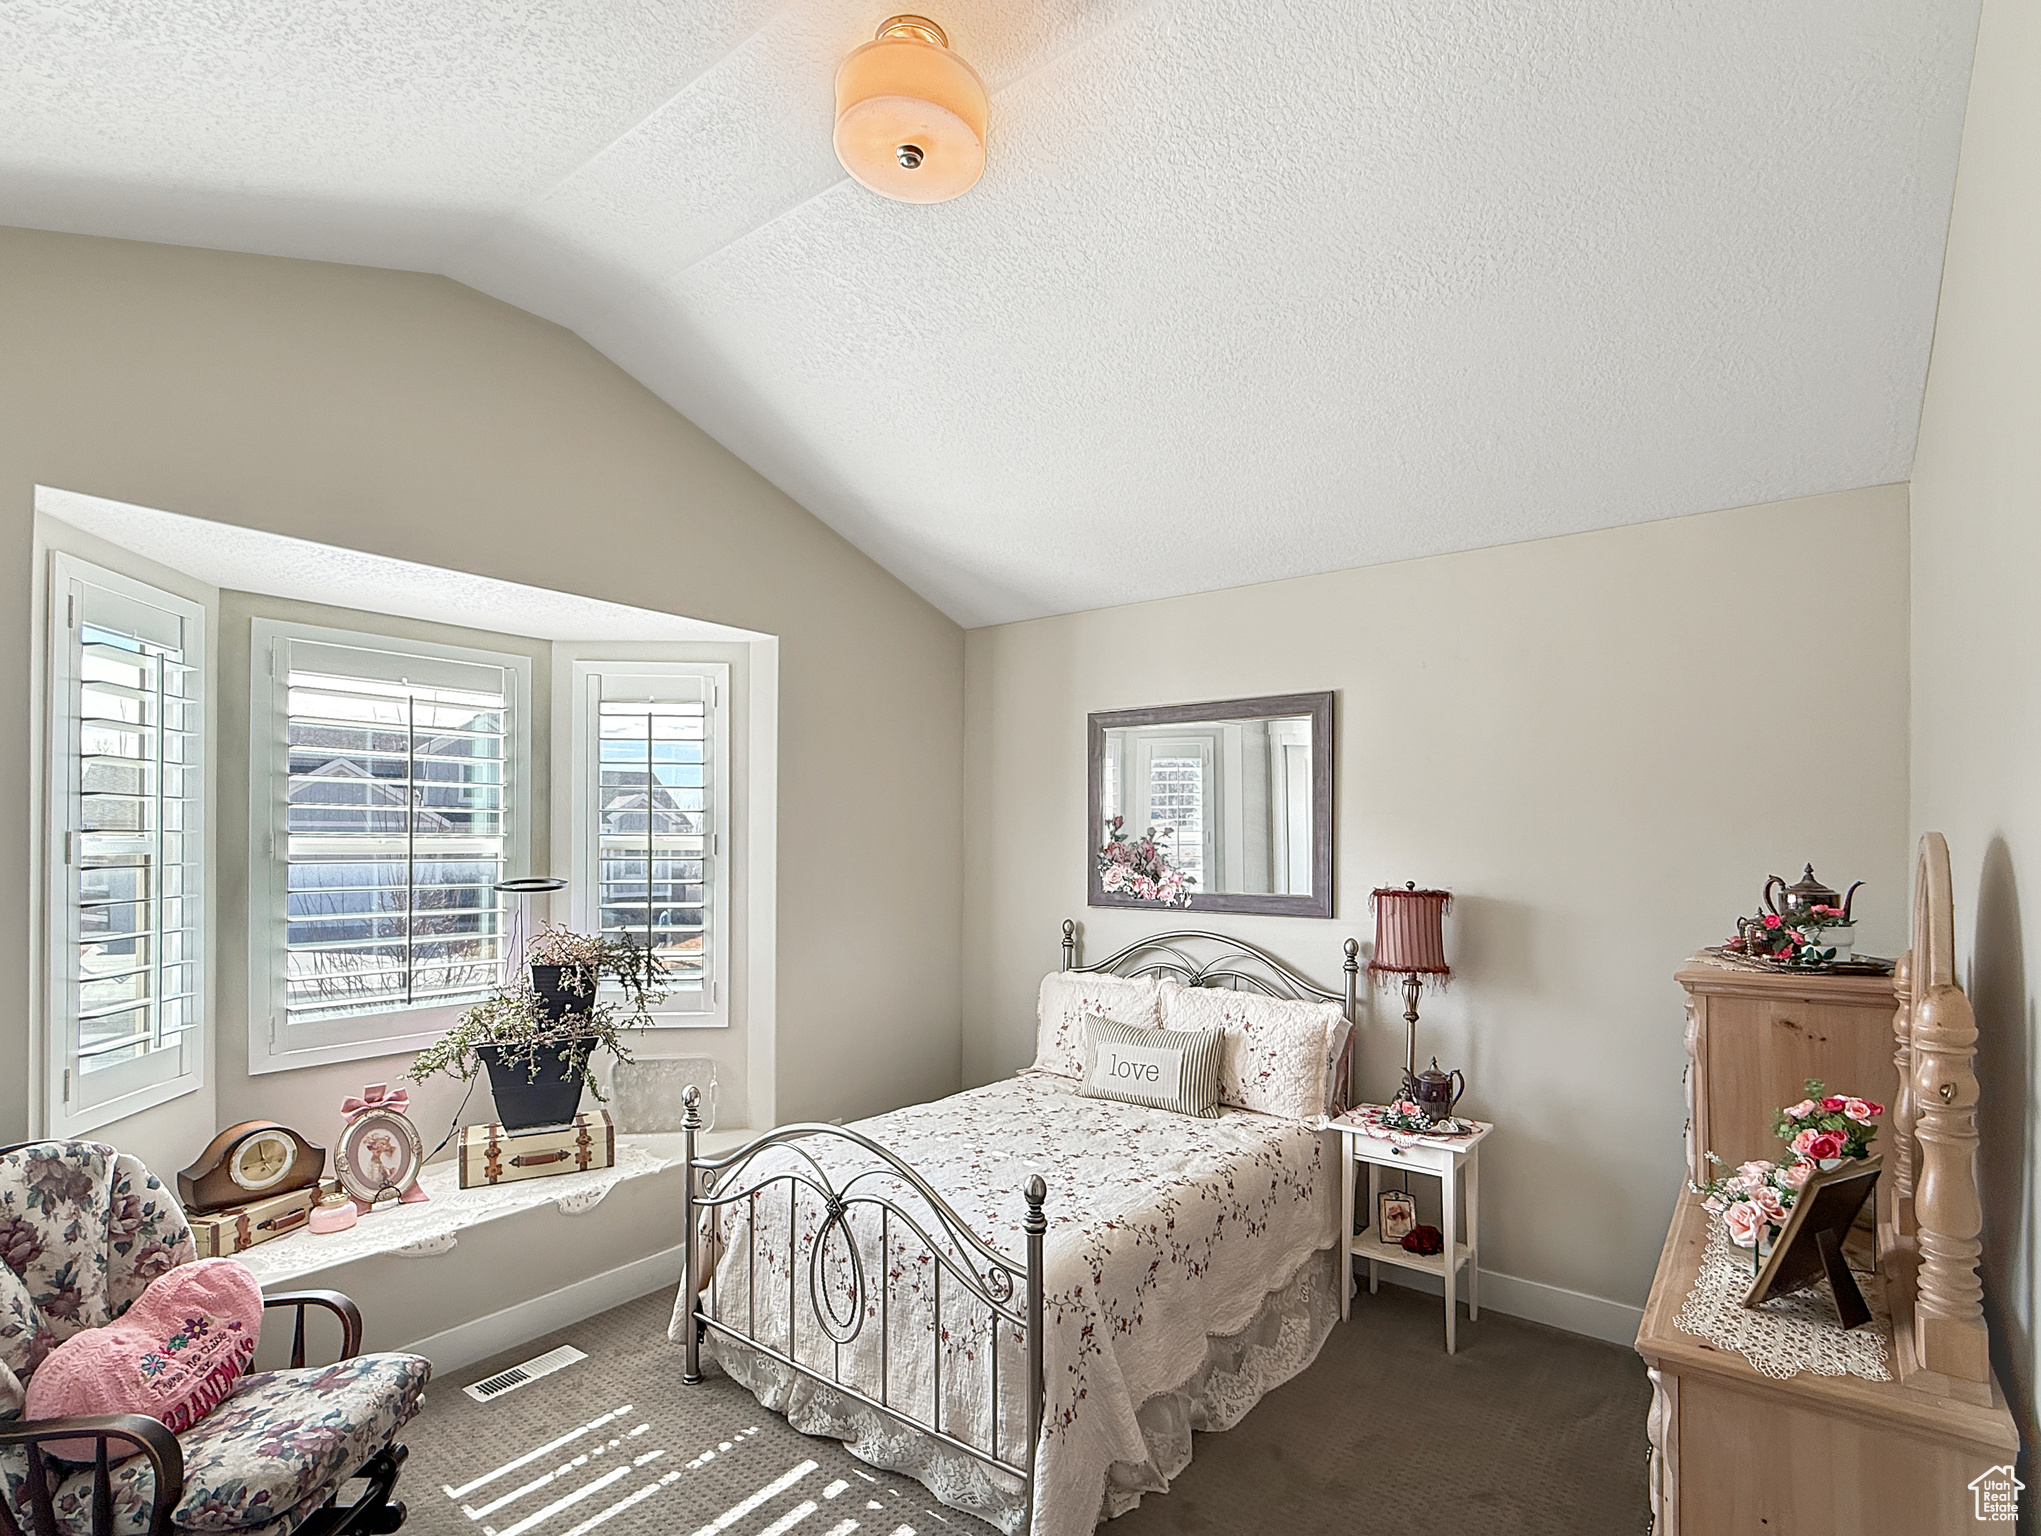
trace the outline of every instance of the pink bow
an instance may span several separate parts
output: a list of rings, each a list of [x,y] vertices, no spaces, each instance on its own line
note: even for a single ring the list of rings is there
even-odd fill
[[[377,1108],[399,1113],[405,1112],[408,1105],[408,1088],[401,1087],[391,1090],[385,1083],[366,1086],[361,1097],[350,1096],[344,1099],[342,1108],[343,1116],[352,1116],[366,1109]]]

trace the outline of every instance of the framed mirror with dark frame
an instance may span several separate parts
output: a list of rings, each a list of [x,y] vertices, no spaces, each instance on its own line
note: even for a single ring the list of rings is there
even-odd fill
[[[1161,908],[1326,918],[1333,916],[1332,691],[1091,713],[1088,717],[1088,904],[1097,907]]]

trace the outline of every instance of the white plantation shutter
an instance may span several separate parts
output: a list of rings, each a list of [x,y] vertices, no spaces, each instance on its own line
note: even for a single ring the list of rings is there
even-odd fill
[[[706,701],[620,701],[598,700],[597,855],[596,894],[601,932],[653,950],[666,967],[669,993],[684,1008],[695,1012],[707,980],[705,880],[709,858]]]
[[[362,1054],[361,1045],[395,1050],[444,1023],[422,1010],[455,1010],[502,984],[508,966],[506,904],[494,884],[521,874],[522,771],[527,670],[524,659],[259,623],[268,638],[269,735],[276,754],[267,776],[270,1055],[296,1056],[306,1050]]]
[[[727,1016],[723,974],[728,940],[727,667],[720,663],[575,663],[581,714],[574,771],[575,923],[653,949],[666,968],[667,999],[658,1011],[665,1023],[721,1023]]]
[[[201,1080],[205,927],[204,610],[196,604],[58,554],[53,557],[49,803],[51,885],[49,1011],[52,1027],[52,1134],[70,1134],[186,1092]]]

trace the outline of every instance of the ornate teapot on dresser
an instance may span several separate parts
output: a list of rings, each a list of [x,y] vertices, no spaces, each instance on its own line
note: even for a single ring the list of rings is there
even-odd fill
[[[1851,907],[1855,893],[1865,882],[1860,880],[1852,884],[1846,894],[1839,894],[1816,878],[1810,862],[1805,866],[1803,878],[1790,886],[1778,875],[1769,876],[1762,890],[1763,908],[1791,925],[1813,916],[1813,909],[1818,906],[1829,908],[1840,914],[1841,921],[1846,924],[1851,921]]]

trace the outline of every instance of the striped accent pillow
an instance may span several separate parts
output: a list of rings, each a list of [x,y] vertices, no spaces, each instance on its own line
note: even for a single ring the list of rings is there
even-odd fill
[[[1218,1032],[1141,1029],[1094,1017],[1086,1021],[1087,1037],[1079,1096],[1114,1100],[1206,1119],[1219,1117],[1219,1074],[1225,1037]]]

